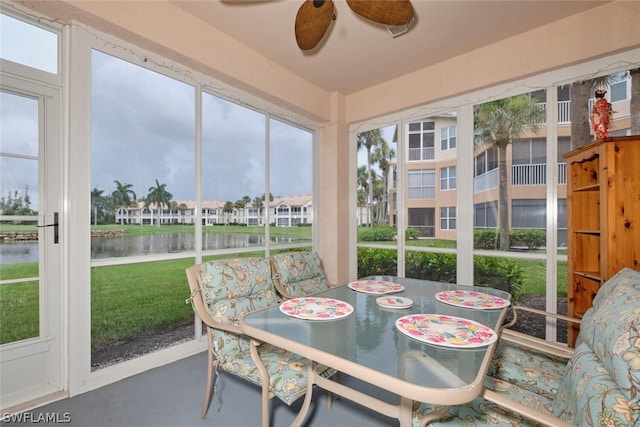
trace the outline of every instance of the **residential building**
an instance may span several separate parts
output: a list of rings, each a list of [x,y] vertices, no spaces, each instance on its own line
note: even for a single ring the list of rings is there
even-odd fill
[[[313,224],[312,195],[306,195],[294,196],[276,197],[269,204],[271,208],[255,207],[251,204],[244,207],[233,206],[230,212],[225,211],[226,202],[216,201],[203,201],[200,218],[203,225],[207,226],[225,224],[238,224],[250,226],[264,226],[268,213],[268,222],[279,227],[292,227],[301,224]],[[137,202],[135,206],[130,208],[117,208],[115,218],[115,224],[128,224],[155,225],[158,220],[157,206],[153,202],[147,207],[144,202]],[[160,216],[161,224],[195,224],[197,217],[195,213],[196,203],[192,200],[175,200],[176,206],[184,205],[184,209],[163,207]]]
[[[456,181],[457,119],[454,113],[431,116],[420,121],[410,122],[405,126],[407,190],[408,227],[419,230],[424,237],[456,240]],[[546,126],[537,134],[529,133],[510,144],[507,150],[508,190],[510,225],[512,229],[527,229],[532,228],[546,230],[546,195],[547,171]],[[479,229],[496,229],[498,210],[498,156],[496,147],[485,144],[477,146],[474,158],[474,228]],[[571,105],[569,99],[570,87],[558,87],[558,126],[557,165],[558,215],[562,223],[558,229],[558,246],[566,246],[566,164],[562,155],[572,149],[570,122]],[[611,135],[629,135],[631,82],[626,73],[614,74],[605,87],[610,95],[610,101],[615,112]],[[391,171],[390,187],[390,225],[397,226],[397,166],[395,161]],[[586,118],[595,99],[591,97]],[[540,102],[539,107],[546,110],[546,103]],[[532,93],[532,97],[541,95]]]

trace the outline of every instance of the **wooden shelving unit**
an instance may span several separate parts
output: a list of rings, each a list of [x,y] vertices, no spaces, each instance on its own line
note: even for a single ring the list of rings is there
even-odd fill
[[[593,299],[604,282],[623,267],[640,270],[640,136],[614,137],[599,140],[578,148],[564,155],[567,162],[568,174],[567,192],[568,196],[568,312],[570,316],[581,317],[592,304]],[[569,328],[568,335],[569,346],[573,346],[579,330],[578,326]]]

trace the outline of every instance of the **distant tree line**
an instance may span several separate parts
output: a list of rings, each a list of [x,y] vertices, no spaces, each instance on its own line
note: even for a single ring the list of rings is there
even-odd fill
[[[0,215],[34,215],[38,212],[31,209],[31,202],[28,185],[22,192],[16,190],[5,195],[0,195]]]

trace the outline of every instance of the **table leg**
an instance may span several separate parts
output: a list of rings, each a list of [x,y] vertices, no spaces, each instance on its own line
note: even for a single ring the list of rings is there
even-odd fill
[[[400,427],[412,427],[413,400],[407,398],[401,395],[401,399],[399,409],[399,415]]]

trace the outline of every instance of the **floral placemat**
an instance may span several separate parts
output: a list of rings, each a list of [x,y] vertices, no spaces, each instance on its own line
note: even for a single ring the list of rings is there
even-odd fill
[[[348,284],[348,287],[356,291],[365,293],[378,294],[383,294],[396,292],[400,292],[404,290],[404,286],[396,283],[386,281],[368,280],[358,280]]]
[[[426,343],[447,347],[464,348],[480,347],[489,345],[497,340],[497,335],[495,331],[490,328],[471,320],[450,316],[434,314],[414,314],[401,317],[396,320],[396,327],[404,334],[410,337]]]
[[[353,307],[349,304],[343,301],[329,298],[313,297],[307,297],[305,298],[295,298],[282,302],[279,308],[281,312],[289,316],[301,319],[312,320],[330,320],[342,318],[347,316],[353,312]]]
[[[497,309],[506,307],[510,305],[510,301],[499,297],[476,291],[462,290],[452,290],[436,293],[435,298],[439,301],[448,304],[461,307],[477,309]]]

